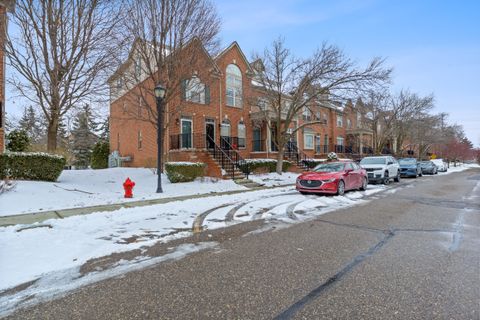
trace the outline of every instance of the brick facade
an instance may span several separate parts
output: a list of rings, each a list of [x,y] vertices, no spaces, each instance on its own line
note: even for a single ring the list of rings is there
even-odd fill
[[[238,153],[244,158],[276,158],[276,153],[270,148],[269,133],[266,124],[252,118],[252,113],[259,109],[252,100],[244,97],[255,97],[260,94],[251,84],[254,71],[235,41],[215,58],[210,57],[203,48],[199,49],[197,63],[184,73],[195,74],[201,82],[208,85],[210,97],[209,103],[197,103],[186,101],[180,92],[168,93],[171,97],[167,106],[166,119],[168,123],[164,141],[165,159],[172,161],[194,161],[209,162],[208,153],[205,152],[205,137],[207,130],[214,130],[215,143],[220,144],[221,122],[228,122],[230,126],[230,137],[239,137],[239,123],[243,123],[246,129],[245,148],[237,148]],[[156,128],[152,123],[131,117],[138,108],[139,102],[133,99],[136,87],[110,102],[110,151],[118,150],[122,156],[132,156],[132,161],[124,164],[127,166],[144,167],[152,167],[156,165]],[[295,139],[299,148],[310,158],[325,157],[325,153],[335,150],[338,137],[344,138],[344,146],[351,142],[347,138],[359,136],[350,129],[357,128],[357,108],[351,103],[345,106],[329,105],[313,106],[311,117],[326,120],[324,123],[312,125],[297,131]],[[226,82],[228,65],[234,65],[240,70],[243,102],[241,106],[227,106]],[[191,126],[193,133],[188,144],[189,148],[179,150],[176,140],[184,127]],[[305,146],[305,135],[313,135],[313,145]],[[303,115],[298,115],[297,126],[304,123]],[[343,126],[337,125],[337,116],[343,116]],[[213,164],[208,173],[217,176]],[[155,102],[152,97],[147,103],[153,107]],[[255,127],[256,137],[261,139],[253,143]],[[114,81],[111,77],[110,86],[114,91]],[[347,129],[347,118],[352,127]],[[141,131],[141,149],[138,143]],[[311,142],[311,137],[307,137],[307,142]],[[151,87],[152,92],[154,87],[152,82]]]

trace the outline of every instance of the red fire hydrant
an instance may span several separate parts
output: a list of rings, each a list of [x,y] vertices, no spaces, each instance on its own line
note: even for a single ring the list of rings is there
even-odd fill
[[[123,184],[124,190],[125,192],[124,197],[127,198],[132,198],[133,196],[133,187],[135,186],[135,182],[131,181],[129,177],[127,177],[127,178]]]

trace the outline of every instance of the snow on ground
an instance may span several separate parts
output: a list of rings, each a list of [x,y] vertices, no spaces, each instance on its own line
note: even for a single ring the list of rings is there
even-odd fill
[[[469,164],[465,164],[459,163],[458,162],[456,167],[455,168],[454,163],[450,163],[450,167],[449,167],[447,172],[438,172],[439,175],[452,174],[450,173],[461,172],[471,168],[480,168],[480,165],[475,163]]]
[[[252,191],[252,192],[179,201],[143,207],[125,208],[110,212],[100,212],[61,219],[53,219],[31,225],[37,227],[25,229],[25,224],[0,228],[0,242],[2,246],[0,253],[0,261],[9,261],[0,265],[0,291],[42,277],[67,269],[78,268],[90,259],[107,255],[116,252],[127,251],[153,245],[159,241],[166,242],[173,239],[190,235],[193,222],[198,215],[208,210],[215,209],[204,220],[203,225],[208,229],[223,227],[230,224],[262,218],[279,221],[296,222],[311,218],[329,211],[363,202],[361,195],[372,194],[386,189],[383,185],[369,186],[367,192],[350,192],[343,196],[333,196],[301,195],[291,187]],[[225,221],[228,212],[236,207],[231,221]],[[224,204],[229,206],[214,209]]]
[[[276,173],[255,174],[249,175],[249,179],[257,183],[262,184],[266,186],[278,186],[282,185],[295,184],[296,178],[300,175],[297,173],[289,172],[285,172],[280,175]]]
[[[0,194],[0,216],[22,214],[26,213],[88,206],[167,197],[201,194],[226,191],[247,189],[245,187],[238,185],[231,180],[218,180],[210,178],[198,179],[193,182],[171,184],[166,176],[162,175],[163,194],[156,194],[157,177],[150,169],[140,168],[110,168],[112,169],[88,170],[64,170],[60,176],[57,182],[17,181],[15,188],[7,192]],[[133,192],[135,198],[129,199],[123,198],[123,183],[128,176],[136,183]]]

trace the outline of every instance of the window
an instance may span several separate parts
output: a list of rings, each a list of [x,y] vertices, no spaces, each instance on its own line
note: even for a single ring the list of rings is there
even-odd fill
[[[325,112],[323,115],[324,124],[328,124],[328,116]]]
[[[246,146],[246,128],[244,123],[243,122],[239,122],[238,125],[238,147],[241,148],[245,148]]]
[[[138,138],[137,136],[138,142],[138,149],[141,150],[142,148],[142,132],[140,131],[138,131]]]
[[[238,107],[242,107],[242,75],[240,70],[235,64],[229,64],[226,69],[226,104],[229,106]]]
[[[316,112],[316,120],[319,121],[321,120],[321,113],[320,112]]]
[[[116,84],[117,90],[121,90],[123,86],[123,80],[122,78],[118,78]]]
[[[312,130],[307,128],[304,132],[304,149],[314,150],[314,134]]]
[[[322,136],[318,135],[316,136],[315,137],[315,152],[317,153],[321,153],[321,137]]]
[[[344,138],[339,136],[338,138],[337,136],[337,145],[342,146],[344,145]]]
[[[142,97],[139,97],[138,106],[137,114],[138,118],[141,118],[142,116],[142,109],[143,101]]]
[[[341,115],[337,115],[337,127],[343,127],[343,116]]]
[[[267,106],[267,100],[263,98],[259,98],[257,101],[257,105],[261,111],[265,111]]]
[[[137,56],[135,60],[135,64],[134,68],[135,76],[137,80],[140,78],[141,74],[141,57],[139,56]]]
[[[230,137],[230,121],[228,120],[223,120],[221,126],[220,135],[224,137]]]
[[[306,121],[311,121],[311,112],[309,108],[308,107],[304,107],[303,110],[303,120]]]
[[[361,123],[362,117],[361,113],[358,111],[357,112],[357,128],[361,127]]]
[[[347,128],[351,128],[352,126],[351,120],[349,119],[347,119]]]
[[[210,99],[209,87],[202,83],[198,77],[195,76],[190,79],[184,80],[182,84],[182,88],[184,99],[191,102],[204,104],[208,104]]]

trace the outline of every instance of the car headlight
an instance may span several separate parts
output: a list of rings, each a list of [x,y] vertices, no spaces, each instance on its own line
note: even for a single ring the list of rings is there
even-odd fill
[[[330,178],[332,179],[322,180],[323,183],[330,183],[335,181],[337,179],[335,178]]]

